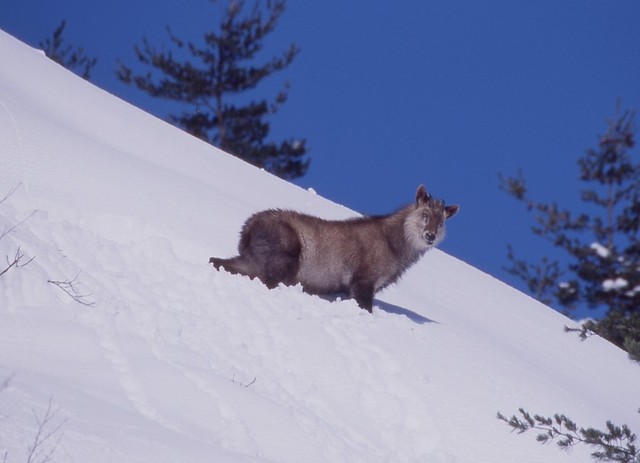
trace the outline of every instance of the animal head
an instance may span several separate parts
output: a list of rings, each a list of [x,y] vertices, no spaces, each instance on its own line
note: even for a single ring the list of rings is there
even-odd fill
[[[459,210],[459,205],[445,205],[444,201],[435,199],[426,191],[424,185],[420,185],[416,193],[415,207],[410,213],[405,223],[405,233],[408,239],[412,241],[417,249],[426,250],[437,245],[445,237],[445,221],[455,215]]]

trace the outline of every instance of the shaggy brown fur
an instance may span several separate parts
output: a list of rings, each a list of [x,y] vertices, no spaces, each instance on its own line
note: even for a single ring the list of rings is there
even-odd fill
[[[231,273],[257,277],[269,288],[275,288],[280,282],[290,286],[300,283],[305,291],[312,294],[328,294],[345,293],[354,298],[361,307],[371,312],[375,293],[394,282],[429,249],[437,245],[445,236],[445,220],[455,215],[460,207],[456,205],[445,206],[443,201],[433,199],[421,185],[416,191],[416,201],[389,215],[355,218],[342,221],[327,220],[289,210],[268,210],[257,213],[249,218],[242,228],[239,246],[239,255],[229,259],[211,257],[210,261],[216,269],[222,268]]]

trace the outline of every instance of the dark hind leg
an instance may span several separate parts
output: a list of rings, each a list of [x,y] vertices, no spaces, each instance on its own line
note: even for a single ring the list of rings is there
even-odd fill
[[[280,283],[291,285],[296,283],[296,276],[298,271],[301,248],[298,236],[290,225],[283,221],[269,221],[252,227],[243,234],[239,247],[240,255],[250,261],[256,276],[269,288],[274,288]]]
[[[224,268],[224,264],[230,259],[225,259],[213,257],[211,257],[209,261],[215,268],[216,270],[220,270],[220,266]]]
[[[293,228],[283,220],[273,220],[257,215],[245,224],[241,236],[239,247],[239,256],[229,259],[211,257],[209,262],[218,270],[222,268],[231,273],[245,275],[252,278],[257,277],[269,288],[274,288],[280,283],[291,285],[296,283],[296,276],[298,271],[301,247],[298,237]]]
[[[211,257],[209,262],[218,270],[221,268],[232,274],[239,274],[248,276],[252,278],[256,277],[257,275],[253,270],[251,265],[241,256],[238,256],[233,258],[227,259]]]

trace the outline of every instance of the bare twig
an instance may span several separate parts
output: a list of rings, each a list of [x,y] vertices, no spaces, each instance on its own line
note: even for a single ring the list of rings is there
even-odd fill
[[[11,269],[16,268],[24,267],[34,260],[35,256],[23,263],[24,255],[21,251],[21,249],[18,245],[15,255],[11,259],[7,254],[6,258],[7,264],[4,268],[0,268],[0,278]],[[35,214],[34,210],[30,215],[21,221],[3,230],[0,234],[0,240],[12,232],[23,224]],[[17,190],[22,185],[19,183],[9,191],[4,197],[0,198],[0,204],[1,204],[8,200]]]
[[[95,302],[91,301],[87,301],[86,299],[93,295],[92,293],[84,294],[79,291],[77,287],[78,283],[78,275],[72,279],[68,279],[63,281],[52,280],[48,280],[48,283],[50,283],[64,291],[65,293],[75,301],[83,305],[91,307],[95,305]]]
[[[236,378],[235,373],[232,379],[232,382],[238,384],[243,387],[247,388],[253,385],[256,381],[256,377],[255,377],[249,382],[245,384],[245,383],[239,380],[236,380]]]
[[[0,235],[0,240],[7,235],[20,226],[32,217],[36,213],[33,211],[28,217],[18,223],[3,231]],[[18,189],[22,185],[19,183],[9,191],[5,196],[0,199],[0,204],[1,204],[8,200]]]
[[[12,268],[20,268],[25,266],[32,262],[35,258],[35,256],[23,263],[20,262],[24,258],[24,254],[21,251],[21,247],[18,247],[16,253],[11,260],[8,256],[6,257],[7,263],[7,267],[0,271],[0,278]]]
[[[11,374],[11,375],[4,379],[2,383],[0,383],[0,392],[4,391],[9,385],[15,374]]]
[[[50,397],[45,413],[41,418],[34,410],[33,414],[39,426],[33,441],[28,448],[28,452],[27,463],[46,463],[51,461],[52,456],[58,447],[64,435],[60,431],[66,422],[66,418],[61,421],[56,425],[55,422],[59,413],[59,409],[53,410],[52,403],[54,397]],[[51,446],[47,443],[52,440]]]
[[[4,202],[14,194],[22,184],[22,182],[20,182],[10,190],[9,191],[1,200],[0,198],[0,204],[2,204]]]
[[[579,328],[573,328],[565,325],[564,328],[564,332],[574,332],[578,333],[579,336],[582,341],[584,341],[590,337],[596,334],[595,332],[583,325]]]
[[[12,226],[4,230],[0,235],[0,239],[2,239],[3,238],[29,220],[36,212],[37,211],[32,211],[26,218]]]

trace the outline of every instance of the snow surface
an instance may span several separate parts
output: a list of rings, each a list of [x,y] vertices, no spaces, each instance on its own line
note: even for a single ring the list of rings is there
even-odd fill
[[[578,447],[567,453],[536,443],[533,434],[518,436],[494,416],[499,411],[510,416],[520,407],[543,414],[563,412],[584,426],[603,427],[607,419],[640,430],[640,370],[618,348],[594,336],[585,342],[562,331],[572,321],[472,267],[437,250],[429,253],[395,286],[380,294],[371,316],[350,300],[332,302],[305,294],[297,287],[268,290],[258,282],[211,269],[208,257],[234,255],[239,228],[248,214],[269,207],[287,207],[329,218],[349,217],[355,213],[267,174],[189,136],[80,79],[13,38],[0,31],[0,198],[17,188],[0,206],[0,268],[20,251],[23,265],[0,277],[0,459],[7,462],[25,462],[40,421],[53,436],[39,445],[40,461],[51,451],[53,461],[78,462],[526,462],[585,462],[590,449]],[[451,220],[448,233],[469,234]],[[407,185],[408,201],[416,185]]]

